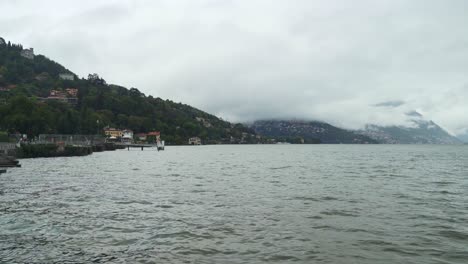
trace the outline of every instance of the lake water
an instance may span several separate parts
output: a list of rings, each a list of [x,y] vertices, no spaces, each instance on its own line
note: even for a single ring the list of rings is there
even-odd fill
[[[468,146],[340,145],[263,145],[258,146],[216,146],[166,147],[166,151],[138,150],[97,153],[85,157],[34,159],[21,160],[22,168],[15,168],[0,176],[0,263],[286,263],[468,263]]]

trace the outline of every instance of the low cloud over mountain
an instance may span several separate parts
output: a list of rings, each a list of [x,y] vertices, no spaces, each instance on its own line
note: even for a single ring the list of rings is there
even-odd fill
[[[37,53],[47,54],[83,77],[92,72],[97,72],[109,82],[136,87],[144,93],[187,103],[231,121],[249,121],[273,118],[295,118],[326,121],[338,126],[357,129],[368,124],[389,125],[408,125],[406,112],[416,110],[454,134],[464,134],[468,128],[468,86],[468,36],[466,32],[468,1],[402,1],[398,0],[318,1],[314,0],[274,1],[261,0],[245,1],[211,0],[191,1],[115,1],[20,1],[1,1],[0,31],[3,37],[35,48]],[[390,102],[384,106],[378,102]]]

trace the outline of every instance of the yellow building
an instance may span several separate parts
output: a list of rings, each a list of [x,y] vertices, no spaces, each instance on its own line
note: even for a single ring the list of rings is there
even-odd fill
[[[114,138],[121,138],[123,135],[123,131],[119,129],[111,128],[106,128],[105,127],[104,132],[107,137]]]

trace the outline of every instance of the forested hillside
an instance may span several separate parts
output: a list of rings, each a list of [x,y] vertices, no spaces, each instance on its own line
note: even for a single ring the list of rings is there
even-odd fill
[[[156,130],[161,132],[164,139],[170,144],[186,144],[189,137],[199,136],[205,143],[255,143],[257,140],[253,131],[240,124],[232,124],[207,113],[187,105],[166,100],[141,93],[138,89],[109,84],[97,74],[91,74],[86,78],[79,78],[66,68],[42,55],[36,55],[30,58],[21,54],[24,50],[22,46],[9,43],[0,38],[0,130],[12,133],[18,132],[27,134],[31,137],[44,133],[75,134],[93,134],[100,133],[105,126],[131,129],[136,133]],[[68,78],[59,78],[60,74],[68,74]]]

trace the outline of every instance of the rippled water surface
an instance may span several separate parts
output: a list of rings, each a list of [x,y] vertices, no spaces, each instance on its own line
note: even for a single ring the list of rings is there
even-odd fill
[[[11,169],[0,177],[0,263],[290,263],[468,263],[468,146],[304,145],[263,146],[225,146],[167,147],[165,151],[140,150],[97,153],[87,157],[32,159],[22,160],[22,168]]]

